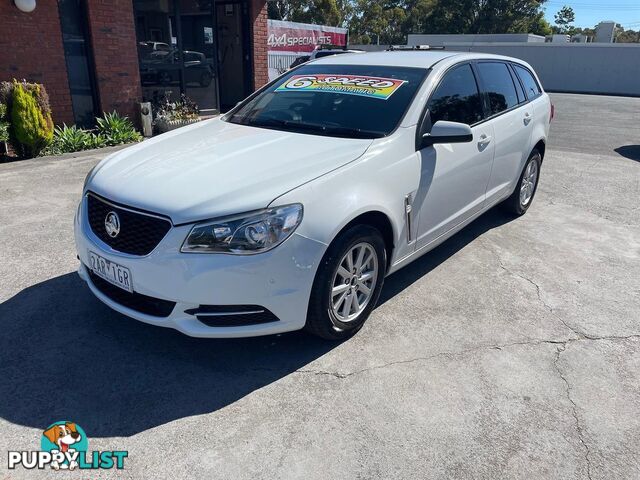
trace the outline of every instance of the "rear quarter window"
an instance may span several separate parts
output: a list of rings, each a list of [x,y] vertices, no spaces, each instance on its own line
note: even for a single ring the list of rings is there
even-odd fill
[[[514,65],[514,69],[521,80],[528,98],[531,99],[541,95],[542,92],[541,89],[533,75],[529,70],[523,67],[518,65]]]
[[[522,86],[517,76],[514,71],[510,69],[514,83],[516,87],[518,102],[521,103],[525,102],[527,99]]]

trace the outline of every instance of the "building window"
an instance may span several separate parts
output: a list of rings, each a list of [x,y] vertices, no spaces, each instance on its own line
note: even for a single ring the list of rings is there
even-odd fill
[[[92,61],[88,40],[85,4],[84,0],[59,0],[58,5],[67,71],[75,124],[84,127],[92,127],[95,123],[97,104],[95,94]]]

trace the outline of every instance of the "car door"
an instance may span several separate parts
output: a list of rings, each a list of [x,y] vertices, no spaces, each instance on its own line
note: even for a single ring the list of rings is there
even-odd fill
[[[495,146],[495,152],[492,171],[487,188],[486,197],[487,204],[493,204],[509,195],[520,175],[524,164],[530,152],[530,141],[532,129],[533,111],[531,103],[527,102],[521,84],[507,63],[493,60],[477,62],[476,66],[480,87],[483,93],[489,113],[488,123],[492,124],[494,132]]]
[[[421,164],[421,176],[420,185],[413,201],[413,206],[419,208],[418,217],[416,247],[420,248],[429,244],[478,212],[482,209],[494,154],[493,129],[491,124],[483,122],[484,114],[480,91],[470,63],[455,65],[445,73],[428,101],[427,108],[419,136],[430,131],[431,126],[439,120],[453,121],[471,125],[473,140],[468,143],[438,144],[419,149],[419,157]]]

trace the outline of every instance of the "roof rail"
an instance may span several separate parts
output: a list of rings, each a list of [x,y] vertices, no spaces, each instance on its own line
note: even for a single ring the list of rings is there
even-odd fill
[[[347,45],[323,44],[318,44],[315,46],[315,50],[323,50],[327,49],[334,50],[340,49],[345,50],[349,49]]]
[[[446,46],[415,45],[413,46],[406,45],[390,45],[387,51],[405,51],[428,50],[444,50]]]

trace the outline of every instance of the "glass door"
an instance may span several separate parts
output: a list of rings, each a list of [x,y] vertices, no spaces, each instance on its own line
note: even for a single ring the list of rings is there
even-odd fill
[[[133,0],[135,16],[139,58],[139,64],[144,101],[158,100],[165,96],[176,101],[183,93],[199,106],[201,114],[206,115],[227,111],[252,91],[252,70],[250,53],[248,2],[244,0]]]
[[[250,59],[250,49],[248,33],[248,2],[232,1],[225,1],[216,3],[216,11],[218,46],[218,68],[220,79],[220,99],[221,111],[227,111],[252,92],[252,79]]]
[[[160,101],[165,95],[172,100],[178,100],[182,91],[182,71],[176,25],[176,3],[172,0],[134,0],[137,43],[139,66],[144,101]]]
[[[216,67],[216,45],[215,22],[211,0],[180,0],[180,31],[183,62],[184,88],[185,94],[199,105],[201,114],[208,115],[218,113],[218,85]]]

